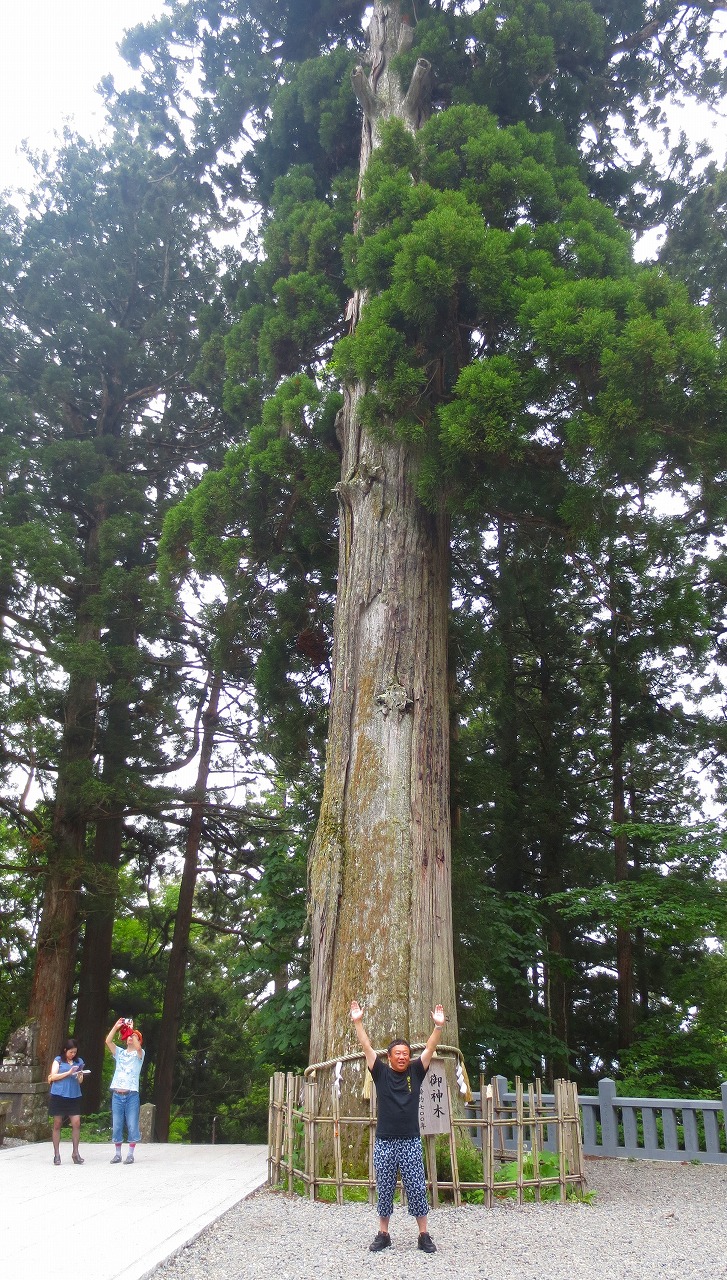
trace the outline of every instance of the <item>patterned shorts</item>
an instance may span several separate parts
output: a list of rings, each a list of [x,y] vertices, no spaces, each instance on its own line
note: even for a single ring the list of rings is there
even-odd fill
[[[393,1198],[399,1169],[407,1197],[409,1213],[415,1217],[427,1216],[429,1209],[426,1193],[426,1185],[420,1137],[405,1138],[375,1138],[374,1161],[378,1198],[378,1212],[380,1217],[389,1218],[393,1211]]]

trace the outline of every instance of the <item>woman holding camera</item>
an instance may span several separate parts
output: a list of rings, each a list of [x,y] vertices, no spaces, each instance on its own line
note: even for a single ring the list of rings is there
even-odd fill
[[[124,1127],[126,1127],[129,1148],[124,1164],[134,1164],[135,1146],[140,1139],[139,1122],[140,1101],[139,1094],[139,1080],[145,1053],[142,1047],[142,1033],[134,1027],[132,1019],[119,1018],[109,1032],[105,1042],[116,1063],[110,1087],[112,1107],[112,1140],[116,1148],[111,1164],[120,1164]],[[114,1038],[118,1031],[124,1047],[115,1045]]]
[[[84,1161],[78,1151],[80,1130],[81,1094],[80,1083],[83,1077],[84,1062],[78,1055],[78,1046],[75,1039],[69,1038],[64,1043],[59,1055],[54,1058],[48,1080],[50,1087],[48,1106],[49,1116],[53,1118],[52,1137],[54,1156],[53,1163],[57,1166],[61,1165],[60,1146],[61,1127],[64,1118],[70,1118],[72,1133],[72,1159],[74,1164],[82,1165]]]

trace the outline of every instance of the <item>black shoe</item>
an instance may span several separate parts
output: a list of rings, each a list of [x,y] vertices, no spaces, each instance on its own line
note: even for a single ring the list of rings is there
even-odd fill
[[[385,1232],[379,1231],[369,1247],[369,1251],[374,1252],[379,1252],[391,1246],[391,1239],[389,1233]]]
[[[432,1254],[437,1251],[436,1246],[428,1232],[423,1232],[419,1234],[418,1243],[418,1249],[424,1251],[425,1253]]]

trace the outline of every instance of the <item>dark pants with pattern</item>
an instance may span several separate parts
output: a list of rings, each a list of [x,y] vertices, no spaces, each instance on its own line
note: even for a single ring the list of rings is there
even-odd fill
[[[404,1138],[376,1138],[374,1148],[374,1161],[378,1198],[378,1213],[381,1218],[389,1218],[393,1211],[393,1199],[399,1169],[407,1197],[409,1214],[417,1218],[426,1216],[429,1211],[426,1193],[426,1185],[420,1137]]]

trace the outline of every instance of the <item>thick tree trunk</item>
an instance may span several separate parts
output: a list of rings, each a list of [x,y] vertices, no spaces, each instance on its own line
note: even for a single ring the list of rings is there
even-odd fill
[[[609,666],[611,783],[611,814],[614,825],[624,825],[627,817],[624,767],[624,739],[622,717],[620,658],[618,650],[620,638],[620,612],[615,595],[614,567],[610,567],[611,623]],[[617,1010],[618,1048],[622,1050],[629,1048],[633,1042],[634,1022],[634,996],[633,941],[630,930],[619,922],[616,929]],[[629,880],[628,839],[622,832],[614,835],[614,876],[616,883]]]
[[[90,772],[96,720],[97,684],[93,674],[71,678],[66,699],[65,727],[55,800],[52,834],[28,1017],[38,1022],[37,1056],[41,1066],[49,1065],[67,1030],[77,946],[79,893],[84,863],[88,805],[82,797]],[[87,619],[79,627],[79,642],[83,644],[98,636],[96,623]]]
[[[174,1071],[183,998],[195,890],[199,864],[199,853],[203,830],[209,775],[216,730],[219,722],[219,703],[222,687],[222,675],[215,675],[211,683],[208,705],[203,717],[203,733],[197,777],[194,790],[186,841],[184,864],[166,981],[154,1082],[154,1102],[156,1107],[155,1134],[157,1141],[168,1142]]]
[[[58,1052],[68,1027],[77,941],[77,914],[85,829],[85,823],[80,815],[65,811],[54,822],[51,853],[44,892],[36,960],[28,1012],[28,1021],[35,1020],[39,1026],[36,1047],[37,1059],[43,1069],[49,1069],[53,1056]],[[57,809],[65,803],[64,789],[59,785],[56,802]]]
[[[340,500],[340,548],[330,720],[323,802],[310,860],[312,1027],[310,1061],[323,1061],[355,1045],[348,1014],[351,998],[361,999],[371,1042],[385,1044],[395,1033],[414,1041],[427,1039],[434,1003],[443,1002],[450,1020],[445,1040],[457,1042],[452,946],[449,790],[449,725],[447,647],[449,596],[449,537],[446,517],[425,510],[416,495],[417,463],[409,448],[392,440],[372,439],[361,426],[358,410],[362,387],[348,388],[340,425],[343,454]],[[371,75],[354,72],[354,87],[364,110],[362,173],[376,141],[377,121],[396,114],[415,130],[425,113],[429,65],[420,61],[406,95],[389,67],[393,56],[412,36],[395,3],[376,3],[370,26]],[[348,309],[353,326],[365,300],[357,295]]]
[[[74,1033],[79,1042],[82,1055],[92,1074],[84,1084],[84,1098],[86,1109],[92,1113],[101,1107],[101,1079],[105,1050],[104,1038],[109,1024],[109,991],[112,968],[112,943],[123,836],[124,814],[119,812],[100,816],[97,820],[94,847],[92,900],[86,914],[79,980],[78,999]]]
[[[541,654],[539,662],[540,724],[540,743],[539,780],[543,804],[549,806],[542,812],[540,833],[542,892],[545,898],[563,890],[563,859],[564,845],[560,798],[558,741],[553,720],[552,674],[548,654]],[[565,1046],[568,1042],[569,1022],[569,994],[565,976],[564,945],[566,932],[562,919],[554,907],[546,907],[546,962],[544,976],[548,1021],[551,1034]],[[548,1054],[546,1076],[551,1087],[555,1079],[569,1077],[568,1055],[565,1051]]]
[[[97,818],[92,858],[84,877],[85,924],[78,987],[78,998],[74,1033],[91,1074],[84,1085],[84,1099],[87,1111],[98,1111],[101,1101],[101,1080],[105,1051],[104,1039],[109,1025],[109,991],[112,969],[112,947],[125,819],[122,798],[132,730],[132,719],[129,702],[129,686],[123,654],[136,643],[134,624],[128,620],[116,625],[110,651],[114,669],[101,748],[103,759],[102,781],[105,793],[110,796]],[[115,649],[122,655],[119,662],[114,659]]]
[[[516,585],[511,564],[513,553],[512,540],[503,521],[498,519],[498,574],[493,623],[501,656],[501,690],[497,715],[495,757],[502,783],[499,801],[494,810],[493,852],[494,856],[494,881],[497,892],[505,899],[512,894],[522,894],[531,889],[531,871],[523,837],[523,787],[516,658],[518,647],[516,624],[518,609]],[[518,958],[511,956],[505,970],[501,970],[494,982],[498,1021],[503,1029],[519,1029],[532,1027],[532,1007],[535,997],[528,961],[524,954]]]

